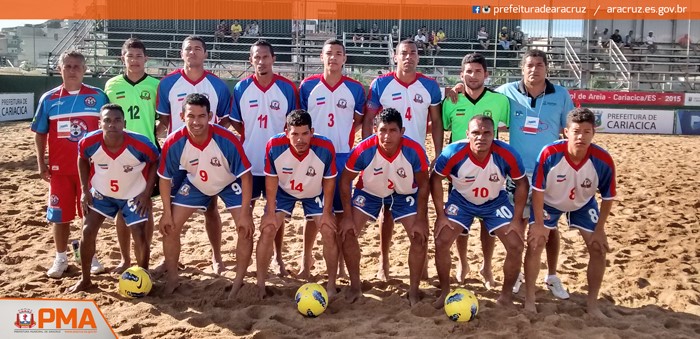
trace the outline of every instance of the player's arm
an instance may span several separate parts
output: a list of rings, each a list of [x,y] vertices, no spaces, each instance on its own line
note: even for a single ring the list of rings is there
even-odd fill
[[[48,135],[49,134],[35,133],[35,143],[36,149],[38,170],[41,178],[49,183],[51,177],[48,166],[45,158],[47,145]]]
[[[169,129],[170,123],[170,115],[165,115],[159,114],[158,121],[156,124],[156,136],[162,138],[166,137]]]
[[[218,122],[219,125],[227,129],[231,126],[231,121],[229,117],[227,116],[225,116],[221,118],[220,119]]]
[[[435,150],[436,158],[441,154],[443,146],[444,138],[444,132],[442,119],[441,112],[441,104],[436,105],[429,107],[429,112],[432,126],[431,127],[431,132],[433,140]],[[426,175],[426,183],[427,181],[427,173]]]
[[[370,105],[367,105],[365,112],[363,121],[362,126],[362,138],[363,140],[370,136],[373,132],[374,122],[374,118],[376,114],[377,114],[379,110],[377,108]]]
[[[88,206],[92,206],[92,197],[90,191],[89,178],[90,180],[90,165],[89,160],[79,156],[78,159],[78,171],[81,187],[82,194],[81,199],[81,205],[83,210],[83,214],[86,215],[88,210]]]
[[[359,128],[360,129],[363,128],[364,119],[364,115],[355,112],[353,119],[353,124],[351,137],[354,142],[354,137]]]
[[[231,125],[238,135],[242,137],[244,136],[243,133],[243,123],[241,122],[230,119]]]

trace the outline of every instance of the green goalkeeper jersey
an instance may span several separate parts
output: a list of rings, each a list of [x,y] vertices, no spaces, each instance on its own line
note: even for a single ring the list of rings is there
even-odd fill
[[[494,120],[496,137],[497,137],[499,123],[503,123],[507,128],[509,124],[510,105],[509,100],[505,95],[494,92],[485,88],[480,97],[473,100],[465,95],[460,93],[457,103],[452,103],[450,99],[445,99],[442,105],[442,116],[444,129],[452,131],[450,142],[455,142],[466,138],[469,120],[474,116],[479,115],[485,115],[490,117]]]
[[[134,83],[124,75],[118,75],[108,80],[105,86],[105,91],[111,103],[115,103],[121,106],[125,112],[126,129],[147,136],[154,144],[158,144],[155,135],[156,105],[157,91],[159,80],[146,74],[138,81]]]

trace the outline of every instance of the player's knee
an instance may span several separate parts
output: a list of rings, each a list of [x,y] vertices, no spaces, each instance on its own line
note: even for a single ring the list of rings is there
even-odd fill
[[[328,227],[323,227],[319,230],[322,236],[322,240],[324,243],[330,241],[335,242],[337,234],[336,232],[332,230]]]
[[[540,253],[544,250],[545,246],[545,242],[544,242],[539,239],[528,239],[527,242],[527,247],[528,251],[532,251],[534,253]]]
[[[597,243],[595,243],[587,246],[588,248],[589,254],[591,258],[595,258],[600,259],[600,258],[604,259],[606,256],[606,251],[604,247]]]
[[[520,238],[516,236],[514,240],[514,238],[509,239],[509,240],[505,246],[507,251],[509,252],[521,254],[524,250],[525,246],[523,242]]]
[[[443,251],[447,250],[449,253],[449,249],[452,244],[452,242],[447,235],[446,236],[444,232],[439,235],[439,236],[435,238],[435,242],[436,252],[439,251]]]
[[[261,239],[269,240],[273,240],[277,232],[277,228],[270,226],[261,229],[260,236]]]

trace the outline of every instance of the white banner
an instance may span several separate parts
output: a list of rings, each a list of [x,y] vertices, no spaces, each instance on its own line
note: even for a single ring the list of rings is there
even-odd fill
[[[596,116],[596,131],[604,133],[653,134],[673,134],[675,119],[675,111],[653,110],[625,109],[593,108],[592,110]]]
[[[0,93],[0,121],[7,121],[33,119],[34,111],[34,93]]]
[[[685,93],[685,106],[700,106],[700,93]]]
[[[117,337],[94,301],[88,300],[0,298],[0,338],[113,338]]]

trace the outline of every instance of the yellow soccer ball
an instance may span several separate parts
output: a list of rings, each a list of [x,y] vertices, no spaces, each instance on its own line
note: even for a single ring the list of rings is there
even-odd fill
[[[319,284],[313,283],[307,283],[300,287],[295,294],[295,301],[299,312],[305,316],[310,317],[317,317],[325,311],[328,305],[328,296],[324,287]]]
[[[149,272],[138,266],[132,266],[124,271],[119,278],[119,293],[123,296],[130,299],[144,297],[152,290],[152,282]]]
[[[447,296],[444,303],[444,309],[447,315],[451,320],[459,322],[466,322],[475,318],[478,312],[479,307],[478,304],[478,300],[472,292],[462,288],[458,288],[450,292]]]

